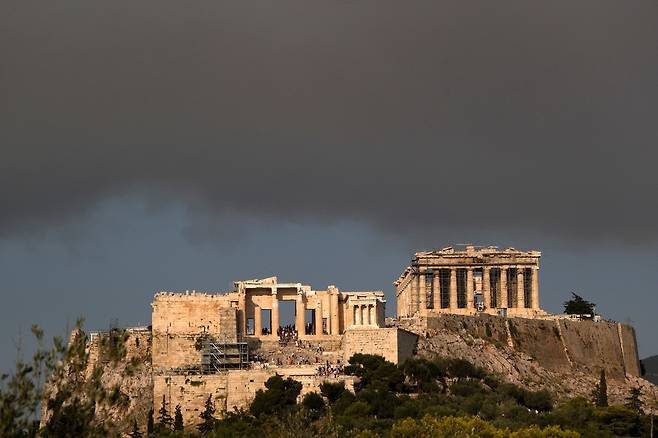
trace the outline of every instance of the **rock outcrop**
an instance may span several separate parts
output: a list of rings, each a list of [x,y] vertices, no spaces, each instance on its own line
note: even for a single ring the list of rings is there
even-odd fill
[[[611,403],[624,403],[631,387],[640,387],[646,402],[657,388],[641,377],[634,332],[631,326],[610,322],[574,321],[562,319],[538,319],[506,318],[484,315],[472,317],[468,316],[443,315],[438,317],[399,321],[399,325],[420,335],[416,349],[416,354],[427,357],[435,355],[463,358],[500,376],[503,380],[535,390],[545,388],[554,393],[558,400],[578,395],[589,397],[599,378],[601,368],[605,369],[608,380],[609,399]]]

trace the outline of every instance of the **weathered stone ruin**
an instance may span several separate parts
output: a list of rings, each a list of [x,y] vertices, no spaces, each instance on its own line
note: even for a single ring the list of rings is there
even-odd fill
[[[116,373],[106,366],[107,381],[119,386],[132,399],[130,410],[138,410],[141,420],[146,409],[145,396],[157,410],[163,398],[170,413],[180,404],[186,426],[197,423],[205,401],[211,394],[218,413],[247,407],[257,392],[274,373],[302,382],[302,395],[319,389],[321,382],[344,380],[349,389],[354,379],[341,373],[344,365],[354,353],[378,354],[397,364],[414,355],[431,356],[436,354],[464,358],[514,383],[532,388],[548,387],[559,396],[586,395],[602,368],[609,374],[611,399],[622,398],[629,388],[649,384],[641,379],[635,336],[632,327],[613,322],[574,321],[559,315],[547,315],[539,306],[538,267],[540,252],[467,246],[460,250],[452,248],[417,253],[396,283],[397,318],[386,318],[384,293],[380,291],[341,291],[333,285],[321,291],[300,283],[279,283],[276,277],[235,282],[233,290],[225,293],[159,292],[153,299],[151,331],[129,331],[127,360],[145,362],[130,379],[120,380],[128,365],[118,363]],[[97,345],[103,336],[91,336],[89,369],[101,360]],[[283,325],[280,309],[286,302],[294,304],[294,323]],[[148,381],[148,386],[135,393],[135,385]]]
[[[264,279],[234,282],[234,291],[216,294],[193,292],[176,293],[162,292],[155,295],[152,305],[152,334],[153,398],[158,401],[164,396],[172,410],[180,403],[185,421],[191,423],[198,421],[198,414],[208,396],[212,395],[219,411],[246,407],[259,389],[263,388],[266,380],[275,373],[294,378],[303,383],[302,395],[310,391],[317,391],[322,381],[338,378],[343,364],[356,352],[384,355],[387,360],[397,363],[412,355],[417,336],[396,327],[385,328],[385,299],[382,291],[340,291],[333,285],[324,290],[313,290],[310,286],[299,283],[279,283],[276,276]],[[280,325],[279,304],[286,301],[294,301],[295,323],[287,326]]]
[[[420,316],[425,317],[445,313],[468,315],[483,313],[505,316],[515,316],[530,317],[546,314],[539,306],[539,283],[538,278],[540,251],[521,251],[511,248],[500,250],[495,247],[475,247],[467,244],[462,250],[449,247],[436,251],[417,252],[411,262],[395,282],[398,317]]]

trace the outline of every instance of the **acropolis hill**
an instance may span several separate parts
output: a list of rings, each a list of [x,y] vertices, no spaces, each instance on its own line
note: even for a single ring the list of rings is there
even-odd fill
[[[464,358],[501,376],[504,380],[534,389],[547,388],[559,396],[588,394],[602,368],[608,373],[611,399],[623,399],[629,387],[649,384],[641,379],[634,328],[617,322],[574,319],[565,315],[549,315],[540,308],[539,273],[540,252],[468,246],[416,253],[395,283],[397,317],[387,318],[383,291],[343,291],[331,285],[321,290],[299,282],[282,282],[276,277],[236,281],[232,290],[225,292],[158,292],[152,302],[152,326],[92,333],[89,339],[90,369],[101,363],[106,385],[119,385],[130,398],[129,414],[145,420],[148,410],[163,399],[171,412],[180,404],[186,426],[195,424],[208,396],[212,394],[218,413],[246,407],[272,374],[293,377],[303,384],[301,395],[317,390],[322,382],[344,380],[350,388],[354,377],[343,375],[342,367],[354,353],[378,354],[397,364],[412,356],[439,355]],[[116,364],[106,359],[103,345],[118,335],[125,344],[125,357]],[[280,308],[286,302],[294,303],[294,321],[283,323]],[[117,418],[128,418],[125,413],[116,412],[108,414]]]

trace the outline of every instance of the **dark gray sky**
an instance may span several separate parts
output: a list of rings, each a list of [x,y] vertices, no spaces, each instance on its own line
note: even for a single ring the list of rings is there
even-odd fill
[[[543,249],[542,294],[548,310],[557,311],[572,289],[580,290],[612,318],[636,321],[642,353],[658,353],[656,337],[658,220],[656,161],[658,136],[658,4],[654,1],[439,1],[235,2],[113,1],[106,4],[67,0],[49,3],[7,0],[0,3],[0,326],[0,352],[11,352],[11,339],[32,321],[55,329],[82,312],[93,326],[104,326],[112,316],[128,323],[147,321],[151,294],[159,289],[226,289],[234,279],[280,273],[284,279],[351,288],[385,288],[393,311],[392,282],[413,252],[459,241]]]

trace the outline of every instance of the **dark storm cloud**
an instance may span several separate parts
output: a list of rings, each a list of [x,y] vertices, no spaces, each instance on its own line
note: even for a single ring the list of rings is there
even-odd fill
[[[581,239],[657,240],[658,234],[656,151],[658,132],[658,4],[654,1],[479,1],[175,2],[171,1],[35,2],[5,0],[0,5],[0,236],[75,220],[106,196],[139,190],[188,203],[201,214],[235,214],[304,221],[359,220],[383,229],[403,232],[453,228],[527,231]]]

